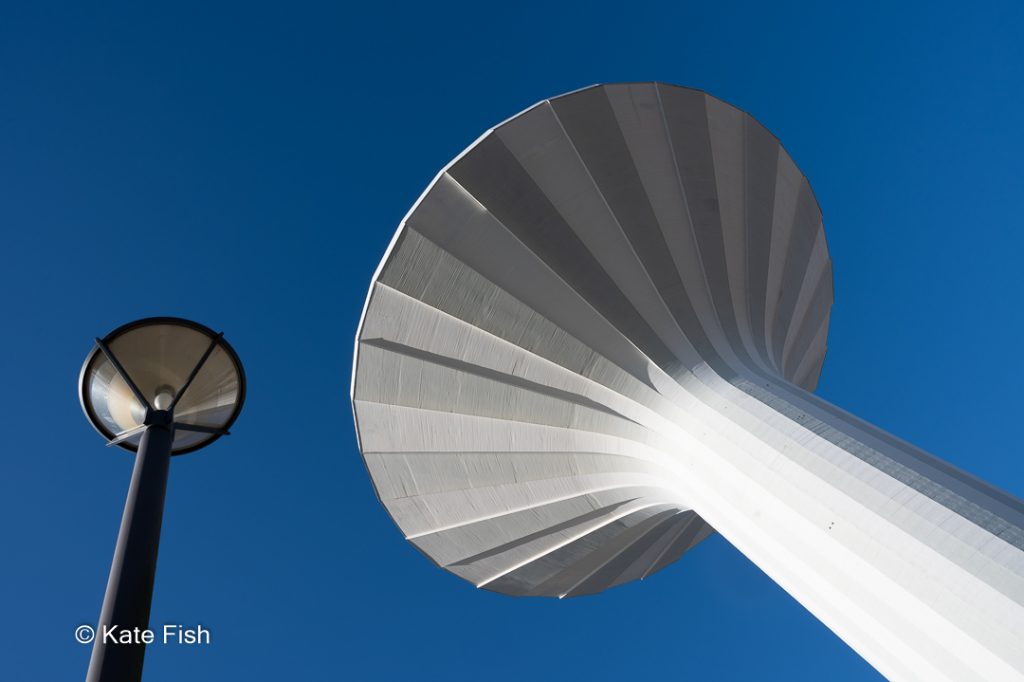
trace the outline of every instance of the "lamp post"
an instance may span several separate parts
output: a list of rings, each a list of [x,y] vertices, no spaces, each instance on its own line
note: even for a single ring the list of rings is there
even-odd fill
[[[200,449],[227,433],[240,412],[245,396],[245,375],[237,355],[220,333],[185,319],[157,316],[128,323],[98,340],[82,367],[79,384],[81,404],[90,422],[110,444],[137,453],[87,674],[87,682],[129,682],[141,679],[145,642],[118,643],[104,636],[105,632],[145,631],[148,627],[170,457]]]

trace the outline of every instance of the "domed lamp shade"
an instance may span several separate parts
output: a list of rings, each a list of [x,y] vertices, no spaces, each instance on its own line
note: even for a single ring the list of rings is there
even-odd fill
[[[99,340],[84,364],[80,379],[80,397],[83,408],[92,425],[112,444],[136,452],[149,418],[163,412],[173,415],[174,431],[172,454],[181,454],[199,449],[225,434],[240,412],[245,396],[245,375],[238,356],[221,335],[202,325],[180,318],[160,317],[141,320],[122,326]]]

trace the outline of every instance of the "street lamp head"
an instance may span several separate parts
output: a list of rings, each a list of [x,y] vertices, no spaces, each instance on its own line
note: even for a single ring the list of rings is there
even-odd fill
[[[81,404],[92,425],[112,444],[136,452],[146,426],[164,424],[174,427],[172,454],[181,454],[199,449],[225,434],[240,412],[245,396],[245,375],[237,354],[220,334],[194,322],[174,317],[155,317],[136,321],[122,326],[100,339],[85,361],[80,375],[79,388]]]

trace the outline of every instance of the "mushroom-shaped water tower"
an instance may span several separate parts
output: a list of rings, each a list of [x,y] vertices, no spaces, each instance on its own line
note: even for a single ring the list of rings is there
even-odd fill
[[[406,216],[373,280],[359,329],[351,392],[360,446],[379,498],[405,536],[437,564],[484,589],[510,594],[568,597],[593,593],[653,574],[714,532],[721,534],[886,676],[901,680],[1024,680],[1024,503],[812,395],[825,357],[832,292],[832,271],[819,208],[808,182],[775,137],[746,113],[700,91],[655,83],[595,86],[542,102],[484,134],[441,172]]]

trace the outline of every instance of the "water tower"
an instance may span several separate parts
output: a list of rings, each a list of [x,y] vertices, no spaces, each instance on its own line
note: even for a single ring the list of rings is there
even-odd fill
[[[775,137],[746,113],[700,91],[654,83],[596,86],[542,102],[489,131],[441,171],[404,219],[371,284],[357,338],[352,398],[360,446],[379,498],[405,536],[437,564],[484,589],[515,595],[570,597],[594,593],[658,572],[714,531],[722,535],[881,672],[894,680],[1024,680],[1024,503],[813,395],[826,352],[833,274],[818,205],[808,182]]]

